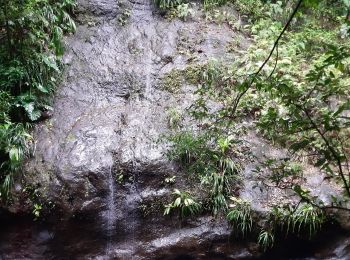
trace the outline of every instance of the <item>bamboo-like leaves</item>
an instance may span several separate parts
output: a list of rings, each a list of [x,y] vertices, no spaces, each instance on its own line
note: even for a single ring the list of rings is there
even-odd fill
[[[200,212],[202,207],[200,203],[197,203],[191,195],[190,193],[178,190],[179,189],[174,189],[173,195],[176,196],[175,200],[171,203],[165,206],[164,215],[168,215],[170,214],[172,210],[177,209],[179,210],[179,214],[181,218],[192,216],[199,213]]]
[[[230,197],[231,202],[230,207],[229,213],[227,214],[227,218],[229,221],[233,226],[235,230],[239,232],[242,236],[246,236],[252,229],[253,224],[253,220],[251,212],[251,207],[249,202],[245,200],[238,198],[234,197]]]

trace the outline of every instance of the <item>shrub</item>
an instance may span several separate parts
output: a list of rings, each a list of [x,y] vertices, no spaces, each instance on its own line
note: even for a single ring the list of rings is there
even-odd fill
[[[232,145],[235,139],[231,136],[224,138],[225,137],[210,138],[205,134],[196,136],[192,133],[188,132],[179,132],[169,137],[169,139],[173,144],[168,154],[170,159],[178,161],[190,175],[194,181],[199,180],[201,184],[205,189],[208,196],[206,204],[215,216],[221,211],[226,212],[227,208],[227,203],[226,201],[231,192],[232,187],[238,182],[238,174],[240,171],[240,167],[238,162],[231,158]]]
[[[204,0],[203,3],[205,9],[207,9],[219,6],[226,4],[227,0]]]
[[[65,32],[72,32],[76,29],[70,14],[75,5],[74,0],[49,1],[45,0],[14,0],[12,1],[3,1],[0,10],[0,104],[1,111],[0,118],[0,160],[1,170],[0,179],[3,183],[1,194],[4,197],[8,195],[14,173],[19,171],[23,159],[27,152],[28,143],[30,139],[28,122],[38,121],[43,111],[51,109],[49,104],[60,70],[60,57],[63,53],[63,46],[61,39]]]

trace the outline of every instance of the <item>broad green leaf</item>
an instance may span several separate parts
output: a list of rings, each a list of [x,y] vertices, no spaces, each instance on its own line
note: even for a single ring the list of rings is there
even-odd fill
[[[55,60],[54,59],[54,58],[43,55],[42,58],[43,62],[49,67],[53,69],[57,72],[59,72],[60,71]]]
[[[12,147],[9,152],[9,156],[11,161],[13,162],[17,162],[20,161],[21,157],[21,152],[20,148],[14,147]]]
[[[177,198],[174,202],[174,206],[176,207],[180,206],[181,202],[181,198]]]
[[[41,84],[39,83],[35,85],[37,89],[43,93],[48,93],[49,92],[47,88],[46,88]]]

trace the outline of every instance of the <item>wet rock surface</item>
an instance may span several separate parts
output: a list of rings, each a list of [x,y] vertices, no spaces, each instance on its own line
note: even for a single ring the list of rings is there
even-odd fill
[[[290,156],[285,149],[282,149],[272,145],[257,135],[256,131],[249,131],[245,138],[251,148],[251,155],[254,159],[246,163],[243,175],[243,181],[244,183],[240,192],[240,197],[244,198],[249,201],[251,201],[251,205],[254,210],[258,212],[268,212],[273,206],[299,202],[300,198],[295,193],[287,181],[278,185],[277,185],[267,179],[270,173],[265,171],[261,176],[256,171],[257,166],[261,167],[262,163],[267,160],[275,159],[279,160],[290,159]],[[310,191],[311,195],[316,197],[323,201],[326,205],[330,205],[332,202],[332,196],[337,197],[341,196],[342,190],[340,186],[335,183],[328,180],[325,173],[320,173],[319,170],[311,165],[306,161],[301,164],[303,174],[293,183],[298,183]],[[346,227],[345,223],[343,226]]]
[[[150,1],[139,1],[119,2],[112,0],[80,0],[78,4],[78,26],[75,35],[66,39],[66,52],[63,61],[67,67],[55,97],[53,117],[37,127],[34,133],[35,141],[35,155],[27,164],[23,187],[30,184],[46,200],[54,204],[53,212],[64,220],[53,224],[55,230],[48,232],[53,235],[44,241],[33,239],[33,246],[59,244],[56,249],[48,249],[47,258],[61,257],[109,259],[145,259],[179,254],[205,257],[213,241],[217,241],[220,251],[224,250],[230,230],[225,220],[214,222],[209,219],[202,219],[189,223],[181,223],[176,219],[163,217],[163,205],[173,188],[163,184],[166,177],[177,175],[179,180],[176,184],[181,186],[181,172],[169,162],[164,154],[167,145],[157,142],[160,136],[168,131],[167,109],[174,107],[186,108],[194,97],[188,91],[175,95],[159,88],[159,81],[165,73],[177,68],[181,69],[190,64],[195,55],[197,63],[206,62],[210,57],[231,57],[225,54],[225,47],[235,34],[228,26],[207,23],[199,13],[186,23],[176,19],[168,21],[156,13]],[[27,209],[19,207],[21,201],[10,208],[12,212],[31,211],[30,202]],[[17,254],[9,252],[5,258],[17,258]],[[63,238],[68,232],[78,238]],[[41,231],[27,231],[40,237]],[[34,252],[29,258],[36,258],[38,253]],[[5,252],[8,245],[3,245]],[[85,221],[90,224],[81,224]]]
[[[149,1],[125,2],[122,9],[108,17],[100,16],[100,10],[113,10],[116,1],[83,1],[81,5],[83,14],[90,10],[89,15],[95,15],[100,21],[94,26],[83,24],[79,26],[75,35],[67,39],[67,52],[64,59],[67,66],[64,80],[57,92],[54,107],[54,116],[35,131],[36,146],[35,158],[28,163],[28,179],[32,178],[47,188],[47,196],[52,197],[58,207],[64,209],[64,214],[72,216],[80,212],[99,211],[105,207],[105,198],[110,191],[108,177],[112,169],[115,176],[121,168],[132,174],[153,175],[158,183],[164,175],[174,174],[175,169],[164,157],[164,144],[156,143],[160,136],[167,131],[167,109],[176,106],[186,107],[190,103],[192,96],[189,92],[175,96],[157,88],[157,81],[167,72],[175,68],[180,68],[188,64],[186,55],[179,54],[178,50],[179,42],[188,44],[190,48],[201,49],[198,60],[204,61],[211,57],[219,57],[224,54],[225,44],[234,36],[233,32],[224,26],[208,25],[198,16],[196,20],[186,23],[176,20],[170,22],[155,14]],[[128,9],[131,14],[124,26],[118,23],[117,14]],[[158,188],[146,182],[145,187]]]
[[[177,187],[186,186],[180,170],[165,158],[166,144],[157,141],[168,129],[167,109],[174,107],[183,110],[191,104],[193,96],[188,85],[175,95],[164,90],[159,85],[160,79],[173,69],[182,69],[189,65],[204,63],[211,58],[234,60],[234,54],[226,52],[226,46],[238,34],[225,24],[218,25],[205,20],[197,9],[192,18],[186,22],[177,19],[167,20],[156,12],[150,1],[140,0],[121,1],[107,0],[78,0],[78,32],[66,39],[66,53],[63,60],[66,66],[63,80],[58,89],[55,97],[53,117],[35,128],[35,155],[26,163],[26,173],[18,191],[29,186],[54,205],[51,214],[56,217],[45,225],[22,219],[11,223],[1,230],[0,247],[1,257],[5,259],[254,259],[262,256],[256,244],[246,241],[230,241],[231,230],[226,221],[203,216],[195,221],[180,221],[176,218],[162,217],[163,206],[174,188],[164,183],[166,177],[177,176]],[[246,167],[245,187],[241,192],[242,196],[252,201],[256,211],[264,211],[270,199],[264,191],[259,193],[253,187],[256,181],[252,175],[253,164]],[[34,202],[24,198],[8,208],[15,213],[31,213]],[[348,255],[349,247],[335,243],[331,252],[323,253],[341,257]],[[267,152],[261,140],[249,137],[258,157]],[[320,187],[320,178],[309,184],[328,192],[328,186]],[[281,198],[288,200],[288,193]]]

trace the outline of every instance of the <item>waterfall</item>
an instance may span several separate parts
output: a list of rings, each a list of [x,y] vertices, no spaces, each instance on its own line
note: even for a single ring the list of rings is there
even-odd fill
[[[152,80],[151,75],[153,71],[152,65],[153,67],[152,55],[153,57],[152,48],[152,42],[148,32],[149,28],[153,26],[154,20],[152,12],[152,2],[149,0],[132,0],[133,5],[132,6],[132,16],[130,19],[130,24],[138,29],[141,35],[141,39],[144,44],[144,53],[143,66],[145,79],[145,83],[144,96],[148,99],[150,99],[152,92]]]
[[[115,181],[113,177],[112,169],[112,165],[109,170],[108,181],[108,187],[107,208],[107,242],[105,254],[108,256],[110,255],[112,248],[112,239],[115,228],[116,217],[115,196]]]
[[[152,61],[152,57],[151,40],[149,45],[147,59],[145,66],[146,79],[145,96],[148,97],[151,93],[151,71]]]
[[[135,232],[136,224],[135,226],[136,220],[135,211],[137,206],[138,205],[134,203],[132,206],[133,207],[132,214],[132,222],[131,220],[132,228],[131,230],[132,234],[132,248],[133,248],[132,252],[135,252],[135,242],[136,244],[135,237]],[[131,193],[134,197],[136,193],[137,194],[136,186],[135,181],[135,175],[134,173],[131,189]],[[131,255],[131,259],[133,259],[133,255]]]
[[[147,97],[151,97],[152,93],[151,88],[152,90],[152,82],[151,75],[153,71],[152,65],[153,67],[152,55],[153,57],[152,50],[152,39],[146,33],[146,41],[148,41],[147,51],[146,58],[145,71],[146,77],[146,81],[145,96]],[[153,20],[153,15],[151,9],[150,1],[146,1],[146,3],[144,5],[144,11],[146,12],[150,12],[149,18],[148,25],[151,25],[154,19]]]

